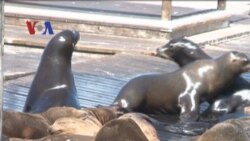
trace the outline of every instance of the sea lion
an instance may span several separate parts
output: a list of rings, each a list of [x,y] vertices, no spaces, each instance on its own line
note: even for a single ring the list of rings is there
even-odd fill
[[[223,91],[221,95],[216,99],[204,113],[204,116],[208,116],[217,117],[217,116],[238,111],[243,112],[245,106],[250,106],[250,97],[248,96],[250,91],[250,83],[246,80],[240,76],[232,83],[232,85],[227,90]],[[180,38],[178,39],[174,39],[169,41],[168,43],[161,47],[157,49],[157,55],[163,58],[167,58],[173,60],[181,67],[182,67],[190,63],[200,59],[212,59],[212,57],[211,57],[204,52],[199,46],[199,45],[186,38]]]
[[[50,128],[48,128],[48,132],[53,135],[54,134],[73,134],[91,136],[95,136],[102,126],[102,125],[97,119],[90,116],[86,116],[88,117],[76,118],[68,118],[70,117],[65,118],[61,118],[55,121],[53,125],[50,126]]]
[[[6,141],[94,141],[94,137],[80,135],[70,134],[63,134],[59,135],[50,135],[43,138],[37,139],[28,139],[14,138],[10,138]]]
[[[96,121],[94,122],[98,125],[103,125],[107,122],[113,119],[118,117],[119,115],[116,114],[116,111],[110,108],[94,108],[78,109],[71,107],[54,107],[50,108],[46,111],[42,113],[29,113],[17,112],[3,111],[3,134],[8,137],[25,138],[30,139],[34,139],[41,138],[47,135],[48,135],[47,129],[56,121],[62,118],[84,118],[88,117],[87,120]],[[20,129],[22,129],[22,132],[20,132]]]
[[[71,59],[74,48],[76,44],[79,39],[79,32],[68,30],[64,30],[53,37],[49,42],[46,47],[44,51],[37,71],[33,81],[29,92],[27,98],[24,108],[23,112],[31,112],[36,113],[46,111],[49,107],[66,106],[70,107],[81,108],[80,107],[76,93],[76,89],[72,72],[71,67]]]
[[[143,75],[135,78],[131,80],[122,88],[114,102],[114,105],[120,105],[124,109],[128,111],[132,111],[155,114],[160,113],[166,114],[167,113],[177,114],[181,113],[180,117],[181,121],[196,121],[199,116],[199,106],[200,102],[205,101],[211,102],[237,78],[241,73],[250,70],[249,59],[245,54],[236,51],[227,53],[220,57],[214,60],[199,60],[189,64],[182,68],[174,72],[168,73],[159,74]]]
[[[53,125],[52,124],[48,130],[50,134],[73,134],[89,136],[95,136],[100,129],[103,125],[111,120],[112,120],[118,117],[117,116],[116,113],[111,110],[107,108],[87,108],[83,110],[89,113],[85,116],[80,118],[70,117],[61,118],[56,120]]]
[[[199,46],[199,45],[185,38],[176,38],[178,39],[173,39],[171,40],[166,44],[161,47],[156,49],[157,55],[158,56],[163,58],[172,60],[177,63],[180,67],[182,67],[196,60],[203,59],[213,59],[203,51]]]
[[[227,121],[217,124],[211,128],[199,137],[196,141],[249,141],[250,139],[250,121],[249,116],[248,118],[236,119],[227,120]]]
[[[129,113],[122,116],[117,119],[112,120],[103,126],[100,130],[96,136],[95,141],[160,141],[159,139],[156,131],[152,124],[149,121],[147,116],[139,113]]]
[[[3,135],[7,136],[8,137],[25,138],[30,139],[35,139],[43,137],[47,135],[48,135],[47,130],[51,124],[52,124],[58,119],[64,117],[72,117],[77,118],[84,117],[89,114],[88,113],[88,112],[84,110],[80,110],[70,107],[53,107],[42,113],[33,114],[33,113],[14,112],[8,111],[3,111],[3,127],[2,125],[3,131]],[[20,132],[20,129],[22,129],[22,132]]]
[[[231,113],[236,112],[240,112],[245,113],[245,107],[246,107],[250,106],[250,96],[249,98],[250,93],[250,89],[242,89],[244,90],[240,90],[232,94],[233,95],[220,96],[214,101],[202,115],[206,118],[216,118],[222,115]]]
[[[43,137],[47,135],[47,131],[46,131],[49,126],[49,124],[46,119],[44,119],[41,115],[18,112],[15,112],[3,111],[3,127],[2,125],[3,131],[3,135],[5,135],[7,137],[12,137],[23,138],[34,139]]]

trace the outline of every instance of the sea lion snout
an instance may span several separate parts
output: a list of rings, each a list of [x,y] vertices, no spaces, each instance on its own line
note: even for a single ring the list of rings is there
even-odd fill
[[[51,135],[55,134],[59,134],[64,131],[60,130],[56,130],[52,127],[49,127],[47,130],[47,132]]]
[[[80,33],[77,31],[72,31],[74,35],[74,38],[75,44],[79,41],[80,37]]]
[[[236,51],[232,51],[231,53],[230,51],[232,61],[239,61],[247,63],[249,63],[250,61],[247,55],[241,52]]]
[[[168,49],[166,46],[162,46],[162,47],[156,49],[156,56],[166,59],[168,59],[172,60],[172,57],[168,55],[170,54],[168,53],[166,53]]]
[[[233,51],[229,53],[230,55],[231,61],[235,69],[240,68],[239,70],[242,72],[245,72],[250,71],[250,60],[246,54],[236,51]]]

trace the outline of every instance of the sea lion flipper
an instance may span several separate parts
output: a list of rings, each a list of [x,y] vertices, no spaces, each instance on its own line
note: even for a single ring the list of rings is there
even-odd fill
[[[179,98],[178,104],[181,108],[181,112],[180,119],[182,121],[196,121],[199,117],[199,100],[198,95],[194,94],[192,94],[192,92],[195,90],[191,90],[191,93],[187,93],[185,94],[180,95]]]

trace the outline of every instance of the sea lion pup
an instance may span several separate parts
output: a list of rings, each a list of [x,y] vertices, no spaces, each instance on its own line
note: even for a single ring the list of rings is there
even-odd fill
[[[243,78],[239,76],[232,84],[227,90],[223,91],[221,95],[216,99],[204,113],[204,116],[212,117],[216,117],[225,114],[235,112],[243,112],[245,106],[250,106],[250,97],[248,96],[250,92],[250,83],[246,80]],[[180,39],[175,39],[171,40],[165,45],[157,49],[157,55],[163,58],[165,58],[173,60],[181,67],[182,67],[188,64],[197,60],[204,59],[213,59],[203,51],[201,49],[198,44],[195,43],[188,39],[184,38],[178,38]]]
[[[95,141],[160,141],[157,134],[155,129],[149,121],[147,116],[142,114],[136,113],[129,113],[122,116],[117,119],[112,120],[103,126],[100,130],[96,136]]]
[[[79,32],[68,30],[63,30],[63,31],[55,35],[49,42],[43,52],[39,66],[33,81],[30,88],[24,108],[24,112],[29,112],[38,113],[43,112],[52,107],[56,107],[65,106],[69,107],[80,108],[76,92],[76,88],[75,86],[74,79],[71,68],[71,60],[74,48],[80,37]]]
[[[214,126],[207,131],[198,138],[197,141],[249,141],[250,139],[250,119],[249,117],[247,118],[237,119],[233,119],[225,121],[226,122],[219,123]]]
[[[5,141],[94,141],[94,137],[85,136],[81,135],[69,134],[62,134],[58,135],[50,135],[43,138],[37,139],[28,139],[14,138],[10,138],[7,140]]]
[[[53,107],[42,113],[34,114],[29,113],[17,112],[3,111],[3,127],[2,125],[3,130],[3,134],[9,137],[23,138],[32,139],[40,138],[45,136],[48,135],[47,130],[51,124],[52,124],[58,119],[64,117],[73,117],[77,118],[84,117],[89,114],[87,113],[89,112],[82,110],[78,110],[74,108],[70,107]],[[20,129],[22,129],[22,132],[20,132]]]
[[[205,101],[211,102],[236,79],[241,73],[249,70],[250,68],[249,59],[245,54],[234,51],[235,52],[229,52],[214,60],[199,60],[189,64],[182,68],[174,72],[168,73],[159,74],[143,75],[135,78],[131,80],[122,88],[114,102],[114,105],[120,105],[124,109],[128,111],[133,111],[146,113],[153,114],[159,114],[157,113],[166,114],[177,114],[181,113],[180,118],[181,121],[195,121],[199,118],[199,114],[200,102]]]
[[[75,134],[79,135],[92,136],[94,137],[103,125],[107,122],[116,118],[118,118],[117,117],[116,113],[111,110],[107,108],[87,108],[83,110],[88,112],[89,113],[85,116],[80,118],[69,117],[61,118],[56,120],[53,125],[52,124],[48,130],[50,134]]]

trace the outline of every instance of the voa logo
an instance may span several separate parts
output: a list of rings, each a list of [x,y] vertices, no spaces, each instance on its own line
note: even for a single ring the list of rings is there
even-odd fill
[[[48,34],[46,35],[52,35],[54,34],[53,29],[51,25],[50,21],[46,21],[42,22],[43,21],[37,21],[27,20],[26,23],[26,25],[28,29],[29,34],[32,35],[39,34],[44,35]]]

